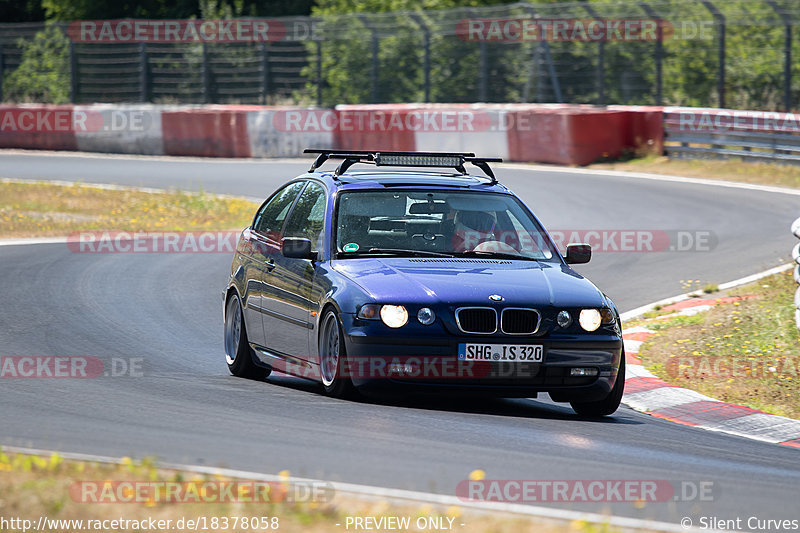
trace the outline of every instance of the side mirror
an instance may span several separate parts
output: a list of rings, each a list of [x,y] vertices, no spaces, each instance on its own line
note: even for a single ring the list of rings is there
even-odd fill
[[[288,237],[281,240],[281,249],[282,255],[288,258],[315,260],[317,256],[316,252],[313,252],[311,248],[311,240],[304,238]]]
[[[567,244],[565,259],[567,264],[579,264],[588,263],[591,259],[592,253],[590,244]]]

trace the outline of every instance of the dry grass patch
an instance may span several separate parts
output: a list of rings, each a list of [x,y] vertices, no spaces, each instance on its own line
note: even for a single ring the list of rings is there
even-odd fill
[[[757,184],[780,186],[796,188],[800,187],[800,165],[787,165],[768,163],[743,161],[735,158],[724,160],[705,160],[673,159],[663,156],[649,156],[625,161],[606,162],[593,164],[587,168],[652,173],[712,179],[720,179]]]
[[[0,181],[0,237],[60,236],[83,230],[156,231],[215,230],[237,229],[249,225],[258,206],[240,198],[222,198],[211,194],[174,191],[159,193],[150,193],[127,190],[110,190],[79,184],[64,186],[45,183],[20,183]]]
[[[640,356],[646,367],[657,376],[670,383],[691,389],[718,399],[793,418],[800,418],[800,335],[795,325],[793,297],[796,287],[790,271],[762,279],[755,283],[729,292],[728,295],[753,296],[748,299],[716,306],[710,310],[693,316],[682,316],[647,325],[656,331],[656,335],[642,345]]]
[[[347,516],[374,517],[407,516],[413,522],[422,517],[453,519],[452,531],[511,533],[554,533],[566,531],[589,533],[610,533],[620,531],[607,525],[579,521],[569,522],[501,514],[480,513],[465,510],[458,506],[444,508],[429,504],[393,503],[378,499],[362,499],[333,493],[325,502],[215,503],[84,503],[76,501],[75,482],[139,481],[152,482],[164,481],[202,484],[207,481],[232,481],[222,476],[197,474],[160,468],[152,460],[134,461],[123,459],[123,464],[111,464],[66,460],[56,455],[45,457],[4,452],[0,448],[0,517],[31,520],[36,525],[41,516],[56,520],[93,520],[171,520],[173,525],[180,519],[189,520],[205,519],[209,531],[273,531],[260,525],[260,517],[266,517],[269,524],[277,516],[279,531],[311,533],[345,530]],[[73,522],[72,527],[62,525],[59,531],[80,531]],[[259,518],[257,529],[250,526],[253,517]],[[232,528],[232,517],[238,517],[239,527]],[[411,531],[436,531],[432,529],[410,527]],[[230,521],[227,529],[222,526],[224,516]],[[241,527],[243,517],[249,526]],[[119,531],[133,530],[118,526]],[[42,531],[51,531],[55,528],[43,528]]]

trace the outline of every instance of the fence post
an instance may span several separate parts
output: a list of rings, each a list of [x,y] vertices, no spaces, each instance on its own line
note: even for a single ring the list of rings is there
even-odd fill
[[[784,87],[784,107],[786,112],[790,112],[792,103],[791,87],[792,75],[791,57],[792,35],[793,28],[792,25],[792,14],[776,3],[775,0],[765,0],[766,2],[784,22]]]
[[[140,85],[139,89],[141,102],[149,102],[149,74],[146,44],[145,42],[140,42],[139,47],[140,79],[139,80]]]
[[[316,102],[317,106],[321,107],[323,98],[322,91],[323,80],[322,75],[322,50],[321,41],[317,39],[316,44]]]
[[[430,100],[430,31],[423,19],[418,13],[410,13],[409,16],[419,25],[423,32],[423,55],[424,85],[424,102],[429,104]]]
[[[640,7],[645,11],[647,15],[654,20],[657,26],[656,30],[655,53],[656,85],[656,105],[661,107],[663,99],[663,21],[651,6],[645,2],[639,2]]]
[[[598,94],[597,105],[605,105],[605,41],[601,40],[598,43],[598,54],[596,72],[596,82]],[[599,19],[601,18],[597,12],[587,2],[583,2],[581,5],[593,19]]]
[[[378,91],[379,69],[379,49],[380,45],[378,33],[372,24],[366,16],[362,14],[358,14],[357,16],[371,33],[371,54],[372,58],[371,79],[371,103],[378,103]]]
[[[269,68],[268,43],[262,42],[259,46],[261,65],[262,72],[261,85],[261,101],[262,105],[266,105],[267,100],[267,96],[269,92]]]
[[[208,46],[206,42],[202,42],[202,69],[203,103],[211,103],[211,74],[210,70]]]
[[[712,15],[719,29],[718,48],[718,107],[725,108],[725,84],[726,34],[726,19],[722,14],[710,0],[701,0],[702,3]]]
[[[76,51],[76,44],[72,41],[70,41],[69,46],[70,72],[70,103],[77,103],[79,86],[78,81],[79,74],[78,69],[78,63]]]
[[[787,23],[785,26],[785,38],[784,61],[784,103],[786,112],[791,112],[792,106],[792,58],[791,54],[792,42],[792,32],[793,28],[791,23]]]
[[[794,267],[793,276],[796,283],[800,284],[800,242],[792,249],[792,258],[798,265]],[[796,308],[795,315],[796,327],[800,330],[800,287],[799,285],[795,293],[794,300]],[[791,228],[792,233],[800,240],[800,217],[792,223]]]
[[[479,61],[478,90],[477,101],[482,102],[486,102],[488,98],[488,50],[486,41],[482,38],[479,42]],[[473,9],[467,9],[466,12],[470,18],[480,18]]]

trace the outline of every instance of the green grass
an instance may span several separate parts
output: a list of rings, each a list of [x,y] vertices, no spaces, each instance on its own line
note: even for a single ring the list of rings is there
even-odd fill
[[[657,376],[670,383],[689,388],[724,401],[744,405],[778,415],[800,418],[800,334],[795,326],[793,297],[796,287],[790,271],[768,277],[733,291],[728,294],[752,297],[735,303],[718,305],[708,311],[691,316],[677,317],[646,325],[657,333],[642,346],[640,356],[646,367]]]

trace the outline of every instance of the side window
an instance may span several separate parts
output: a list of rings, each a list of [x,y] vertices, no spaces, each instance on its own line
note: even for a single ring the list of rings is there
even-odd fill
[[[315,183],[311,182],[301,194],[288,220],[284,237],[302,237],[310,239],[315,249],[321,249],[326,201],[326,195],[323,187]]]
[[[304,182],[298,182],[287,186],[277,192],[268,203],[263,206],[257,214],[253,225],[253,229],[258,232],[267,235],[272,238],[278,240],[280,239],[280,232],[287,214],[293,202],[305,184]]]

